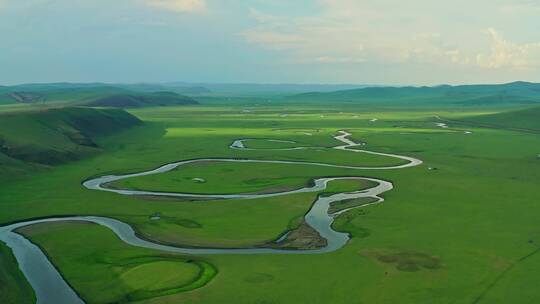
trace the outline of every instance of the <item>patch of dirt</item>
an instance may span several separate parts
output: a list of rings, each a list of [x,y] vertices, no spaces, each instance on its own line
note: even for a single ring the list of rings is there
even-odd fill
[[[290,231],[284,239],[277,243],[276,242],[268,243],[266,245],[273,248],[288,249],[304,250],[309,249],[316,249],[324,247],[327,245],[327,240],[320,236],[318,232],[310,226],[304,221],[297,228]]]
[[[170,221],[176,224],[186,228],[193,228],[191,229],[198,228],[202,228],[202,225],[199,223],[193,220],[187,219],[171,219]]]
[[[31,103],[38,102],[46,100],[45,96],[40,94],[29,92],[11,92],[13,93],[8,93],[7,96],[20,103]]]
[[[413,272],[418,271],[423,269],[432,270],[438,269],[442,267],[442,264],[440,258],[433,256],[429,255],[425,253],[413,251],[397,251],[399,252],[381,253],[375,253],[375,257],[376,257],[378,261],[386,264],[390,264],[394,265],[396,269],[400,271]]]

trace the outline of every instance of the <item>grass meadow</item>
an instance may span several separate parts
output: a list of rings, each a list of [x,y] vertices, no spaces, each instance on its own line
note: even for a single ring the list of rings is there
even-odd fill
[[[0,190],[0,224],[33,218],[68,215],[101,215],[116,218],[132,225],[140,235],[159,242],[181,246],[224,247],[252,247],[273,240],[298,223],[320,193],[306,193],[260,199],[199,201],[127,196],[83,189],[81,183],[92,176],[148,170],[169,162],[200,158],[239,158],[300,161],[374,167],[400,164],[398,159],[327,149],[341,143],[332,138],[340,130],[349,130],[354,140],[365,142],[365,149],[422,158],[424,165],[396,170],[350,170],[306,165],[201,163],[192,164],[165,174],[125,180],[113,186],[138,189],[203,193],[249,193],[299,188],[316,178],[326,176],[364,176],[393,181],[394,189],[384,194],[385,203],[346,212],[335,221],[334,228],[351,233],[352,238],[344,248],[328,254],[300,255],[238,255],[178,256],[127,246],[104,227],[73,222],[32,226],[20,231],[44,249],[65,278],[88,303],[118,303],[128,301],[143,301],[147,303],[353,303],[529,303],[540,296],[535,284],[540,268],[539,184],[540,172],[540,137],[537,133],[467,124],[480,114],[491,114],[498,110],[437,108],[389,109],[350,105],[333,107],[331,112],[320,106],[284,105],[280,106],[224,105],[215,104],[206,106],[151,108],[131,110],[144,124],[99,139],[100,153],[59,166],[38,169],[23,178],[6,178]],[[18,303],[30,302],[27,285],[12,283],[20,279],[7,249],[0,246],[2,268],[0,281],[18,287],[2,288],[1,302]],[[238,138],[288,140],[306,146],[319,148],[289,151],[264,150],[275,147],[290,147],[282,142],[276,146],[265,141],[246,142],[259,150],[233,150],[228,146]],[[365,184],[348,181],[332,184],[326,191],[331,193],[364,188]],[[435,115],[462,122],[440,128]],[[150,219],[155,213],[162,217],[158,222]]]

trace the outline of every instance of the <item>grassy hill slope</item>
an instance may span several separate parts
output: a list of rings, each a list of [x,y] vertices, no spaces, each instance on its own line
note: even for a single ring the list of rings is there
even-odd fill
[[[293,95],[288,99],[306,102],[326,102],[330,101],[358,103],[424,105],[432,104],[467,105],[481,106],[488,105],[516,105],[540,103],[540,84],[523,82],[515,82],[511,83],[498,85],[473,85],[451,86],[447,85],[431,87],[373,87],[324,93],[316,92]]]
[[[11,252],[9,247],[7,247],[4,243],[0,242],[0,303],[11,303],[26,304],[35,303],[36,299],[33,290],[17,266],[15,258]],[[12,292],[15,290],[20,292]]]
[[[540,107],[533,107],[530,108],[513,111],[470,117],[463,119],[465,122],[488,126],[503,128],[524,129],[522,130],[540,131]]]
[[[95,141],[97,137],[109,134],[142,123],[137,118],[122,110],[114,109],[99,109],[70,107],[27,112],[6,113],[0,115],[0,166],[4,169],[0,176],[9,176],[10,173],[18,175],[28,170],[46,165],[54,165],[64,163],[71,160],[79,159],[97,152],[99,148]]]
[[[136,99],[138,104],[145,100],[154,103],[160,103],[166,106],[174,100],[177,104],[192,103],[195,101],[184,95],[197,95],[212,93],[206,87],[182,87],[168,86],[156,84],[117,84],[91,83],[71,84],[73,83],[52,83],[50,84],[28,84],[12,86],[0,86],[0,104],[41,103],[73,103],[79,105],[110,97],[120,97]]]
[[[117,94],[127,94],[132,92],[122,88],[110,86],[90,85],[79,87],[64,87],[59,84],[55,85],[39,85],[29,85],[9,87],[0,88],[0,104],[31,103],[82,103],[94,100],[101,97]]]

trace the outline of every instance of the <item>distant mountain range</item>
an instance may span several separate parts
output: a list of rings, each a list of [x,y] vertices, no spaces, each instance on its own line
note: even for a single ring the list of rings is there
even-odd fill
[[[372,87],[348,90],[343,90],[331,92],[314,92],[298,94],[289,96],[290,100],[309,102],[328,102],[332,101],[361,103],[400,104],[406,103],[419,104],[440,103],[462,105],[491,105],[514,104],[531,104],[540,103],[540,84],[536,83],[522,82],[511,82],[513,83],[489,85],[463,85],[455,86],[445,85],[429,87]]]
[[[0,104],[23,103],[72,102],[82,105],[87,104],[91,105],[132,107],[175,104],[194,104],[199,97],[262,97],[287,102],[318,103],[335,102],[348,103],[392,105],[422,105],[437,104],[483,106],[490,105],[523,105],[540,103],[540,83],[513,82],[508,84],[478,85],[461,85],[455,86],[447,85],[414,87],[410,86],[399,87],[381,86],[299,84],[200,84],[178,83],[152,84],[145,83],[137,84],[72,83],[26,84],[11,86],[0,86]]]
[[[187,87],[173,91],[165,90],[166,88],[160,85],[150,85],[146,84],[136,85],[112,85],[97,83],[78,84],[66,83],[54,83],[50,84],[25,84],[21,85],[0,87],[0,104],[29,103],[68,103],[83,106],[118,107],[126,108],[133,107],[177,105],[197,104],[197,100],[183,94],[189,94],[192,96],[196,96],[205,92],[208,94],[209,90],[199,87]]]
[[[102,90],[106,89],[111,90],[123,90],[139,92],[171,91],[182,94],[203,94],[211,93],[211,91],[205,87],[186,84],[182,85],[149,84],[148,83],[130,84],[89,83],[79,83],[59,82],[57,83],[33,83],[8,86],[0,86],[0,92],[12,92],[19,91],[36,92],[66,90],[80,91],[85,90],[92,90],[97,89]]]
[[[355,89],[366,87],[366,85],[338,84],[334,85],[330,84],[266,84],[244,83],[189,83],[181,82],[159,83],[158,84],[148,83],[121,84],[115,83],[78,83],[58,82],[60,83],[27,84],[23,84],[11,86],[0,86],[0,93],[4,92],[33,92],[63,90],[88,90],[93,89],[126,90],[140,92],[169,91],[185,95],[207,95],[216,94],[220,95],[227,94],[246,94],[251,95],[266,94],[270,95],[283,94],[295,94],[315,91],[318,92],[328,92],[340,90]]]
[[[150,106],[188,105],[198,104],[198,102],[192,98],[172,92],[156,92],[152,93],[140,93],[136,95],[128,94],[118,94],[102,97],[88,102],[84,105],[95,107],[104,107],[127,108],[134,108]]]
[[[166,84],[172,86],[195,86],[204,87],[210,89],[212,92],[220,94],[238,94],[265,95],[263,94],[272,95],[286,95],[310,92],[330,92],[334,91],[356,89],[368,87],[368,85],[348,84],[269,84],[247,83],[200,83],[192,84],[179,82],[181,83],[172,83]]]

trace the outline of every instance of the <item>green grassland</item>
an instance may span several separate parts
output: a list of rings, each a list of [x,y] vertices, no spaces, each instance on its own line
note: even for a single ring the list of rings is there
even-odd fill
[[[312,185],[312,177],[319,176],[323,171],[318,167],[309,165],[250,163],[236,163],[213,161],[206,161],[184,165],[164,174],[152,175],[131,178],[119,181],[113,184],[114,187],[125,189],[150,190],[168,192],[176,192],[206,194],[268,193],[280,192],[298,189]],[[349,189],[356,190],[361,185],[357,180],[350,183],[355,184],[357,188],[351,187]],[[343,187],[334,186],[334,192],[341,191]],[[343,172],[343,170],[327,170],[329,174],[333,172]],[[346,181],[339,181],[340,185]]]
[[[328,183],[327,188],[324,190],[323,195],[331,195],[337,193],[343,193],[362,190],[368,189],[373,187],[377,185],[376,183],[368,180],[335,180]]]
[[[517,129],[524,131],[540,132],[540,107],[525,108],[527,109],[507,111],[496,113],[477,116],[465,119],[463,122],[473,124],[490,127],[505,129],[504,128]]]
[[[289,165],[259,164],[255,167],[252,163],[227,163],[211,161],[188,164],[164,174],[137,177],[120,181],[114,184],[121,188],[130,189],[153,190],[168,192],[203,193],[222,194],[276,192],[298,189],[308,185],[309,181],[303,173],[298,176],[285,174],[299,166]],[[306,166],[298,170],[309,168],[311,166]],[[245,172],[251,172],[247,176]]]
[[[399,170],[356,170],[306,166],[244,164],[230,168],[229,164],[211,163],[187,167],[162,175],[122,181],[122,186],[181,191],[219,192],[259,191],[280,187],[298,187],[319,176],[364,176],[393,181],[395,189],[384,194],[385,203],[350,211],[340,216],[334,224],[334,228],[351,233],[352,238],[345,247],[333,253],[317,255],[225,255],[199,256],[195,259],[214,265],[219,273],[204,287],[185,292],[178,290],[173,294],[151,294],[144,303],[509,303],[529,303],[540,296],[533,283],[537,273],[540,230],[536,216],[539,211],[540,139],[539,134],[448,122],[449,129],[437,128],[435,114],[450,120],[473,120],[495,109],[396,109],[388,110],[338,104],[329,111],[320,106],[261,106],[248,113],[242,112],[243,106],[205,106],[137,109],[129,111],[143,121],[144,125],[94,139],[103,152],[79,160],[52,167],[24,177],[7,180],[0,189],[0,223],[54,215],[105,215],[127,222],[143,237],[168,244],[216,247],[242,247],[257,246],[274,239],[298,223],[318,194],[308,193],[253,200],[190,201],[126,196],[83,189],[81,182],[92,176],[143,171],[172,161],[211,157],[227,157],[305,161],[373,166],[397,164],[395,159],[337,150],[247,151],[229,149],[232,140],[243,138],[291,140],[307,146],[330,147],[341,144],[332,138],[339,130],[348,129],[356,140],[366,141],[365,149],[414,156],[426,162],[421,166]],[[141,278],[167,268],[176,269],[169,264],[155,263],[139,268],[141,274],[125,275],[126,284],[101,260],[138,262],[139,250],[121,243],[106,229],[94,225],[67,224],[58,226],[45,225],[29,237],[44,248],[70,284],[91,303],[105,303],[125,297],[148,282]],[[187,278],[182,270],[174,278],[166,271],[149,289],[170,288],[174,282],[186,283]],[[332,184],[325,192],[350,191],[370,185],[345,181]],[[120,287],[94,296],[94,291],[107,285]],[[194,184],[193,177],[203,177],[208,182]],[[156,222],[149,218],[158,213],[162,218]],[[89,277],[100,278],[99,282],[86,282]],[[270,176],[258,184],[251,181]],[[217,179],[225,174],[222,183]]]
[[[280,141],[264,139],[252,139],[244,141],[244,147],[251,149],[289,149],[299,147],[303,147],[305,146],[301,143],[289,141]],[[312,147],[315,148],[317,147]]]
[[[3,303],[22,303],[20,304],[34,303],[36,299],[35,298],[34,293],[31,287],[27,282],[23,275],[18,268],[15,258],[12,254],[10,248],[5,245],[4,243],[0,242],[0,302]]]
[[[209,282],[216,273],[215,267],[205,262],[187,257],[162,253],[158,251],[137,248],[124,244],[119,240],[106,228],[92,224],[73,222],[64,223],[40,224],[22,228],[17,231],[30,238],[44,249],[49,255],[54,257],[55,264],[60,270],[63,276],[68,278],[83,299],[91,303],[121,303],[137,301],[199,288]],[[91,244],[87,242],[81,243],[81,239],[94,240]],[[67,251],[71,253],[67,255],[62,254]],[[52,234],[55,238],[48,238]]]
[[[355,208],[361,206],[376,202],[378,200],[375,198],[368,197],[368,198],[349,199],[331,203],[329,208],[328,213],[332,214],[343,210],[351,208]]]

